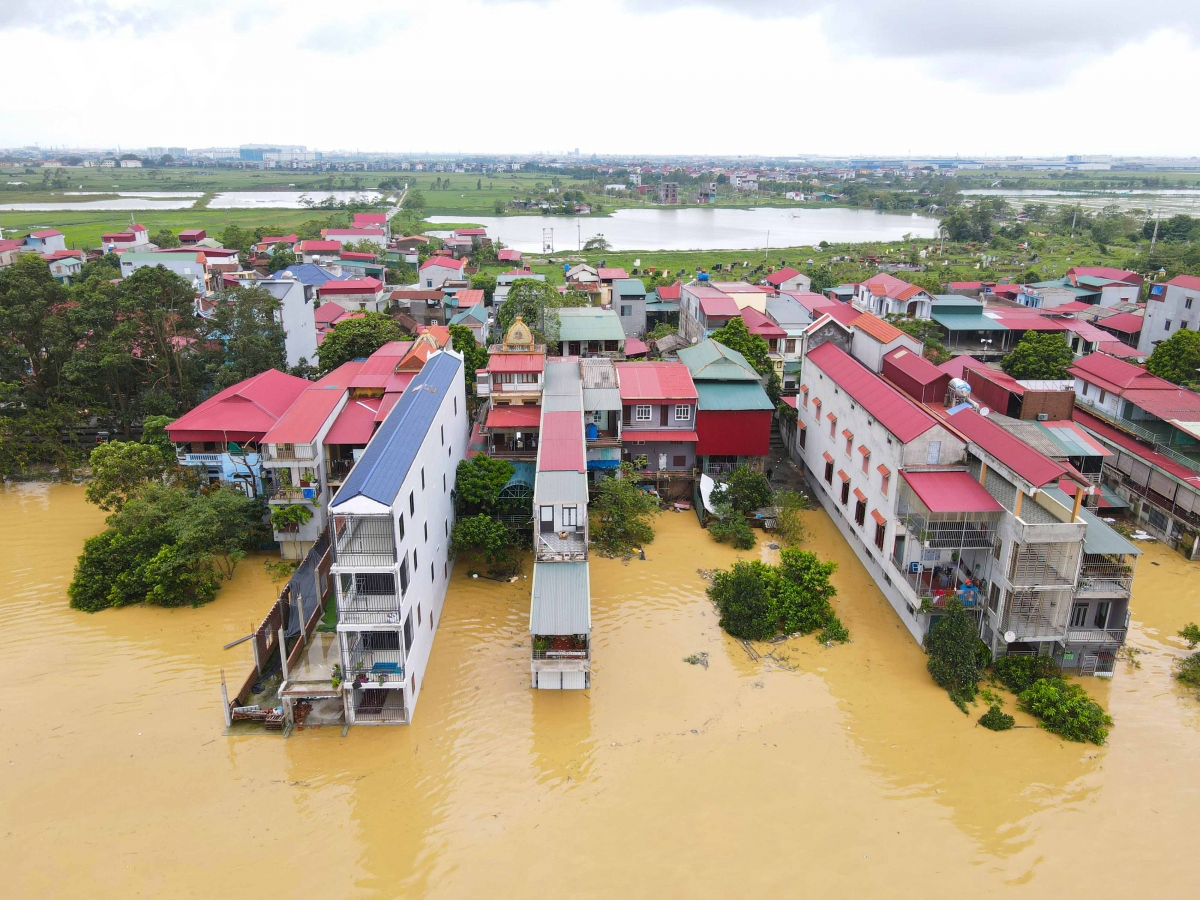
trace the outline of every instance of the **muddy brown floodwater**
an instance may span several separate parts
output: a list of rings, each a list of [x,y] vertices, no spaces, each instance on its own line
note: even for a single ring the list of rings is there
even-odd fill
[[[595,684],[589,692],[531,692],[527,660],[528,582],[500,586],[455,575],[415,723],[408,728],[311,729],[291,736],[223,736],[218,685],[221,666],[238,681],[250,663],[248,644],[221,650],[260,618],[276,592],[259,560],[247,560],[213,604],[201,609],[132,608],[87,615],[69,610],[64,592],[83,540],[103,524],[75,486],[22,485],[0,489],[0,604],[4,625],[0,670],[0,864],[6,897],[265,897],[744,896],[769,890],[780,896],[918,897],[1115,895],[1181,897],[1195,890],[1195,835],[1200,824],[1200,704],[1170,681],[1170,661],[1182,648],[1166,636],[1200,615],[1200,568],[1152,545],[1138,570],[1132,644],[1142,650],[1139,669],[1120,663],[1115,680],[1086,683],[1117,720],[1107,747],[1070,744],[1034,727],[992,734],[962,715],[930,681],[918,650],[823,513],[810,513],[811,547],[837,562],[838,609],[854,642],[827,650],[810,637],[757,648],[760,660],[720,632],[697,569],[728,565],[738,554],[711,541],[690,514],[665,514],[645,561],[592,561]],[[707,652],[708,669],[682,661]]]

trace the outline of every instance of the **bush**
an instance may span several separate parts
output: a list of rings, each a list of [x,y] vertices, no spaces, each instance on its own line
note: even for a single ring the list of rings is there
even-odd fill
[[[1089,741],[1098,745],[1106,742],[1108,731],[1113,723],[1111,717],[1089,697],[1082,687],[1065,681],[1061,678],[1052,677],[1040,679],[1018,696],[1021,707],[1039,719],[1041,727],[1066,739],[1077,742]]]
[[[836,563],[825,563],[811,553],[786,548],[781,554],[781,564],[772,567],[759,561],[739,561],[728,570],[717,570],[708,593],[719,609],[721,627],[732,636],[744,639],[763,640],[779,634],[808,634],[822,628],[821,641],[846,642],[849,638],[848,632],[834,614],[830,602],[837,592],[828,579],[836,567]]]
[[[1013,693],[1018,695],[1027,690],[1037,681],[1043,679],[1060,677],[1061,673],[1055,661],[1051,657],[1028,656],[1009,656],[996,659],[994,663],[994,670],[1001,683]]]
[[[927,668],[935,682],[946,690],[953,702],[966,714],[966,704],[974,700],[978,691],[978,683],[989,660],[990,652],[978,636],[975,623],[959,601],[951,600],[947,607],[947,614],[932,627],[925,638],[924,644],[929,656]]]
[[[711,537],[719,543],[729,543],[736,549],[744,550],[751,549],[756,545],[757,540],[752,530],[746,522],[743,516],[734,511],[728,503],[717,504],[714,514],[714,519],[708,524],[707,529]]]
[[[1200,689],[1200,652],[1196,652],[1177,661],[1175,676],[1180,682],[1193,688]]]
[[[987,712],[978,720],[979,724],[990,730],[997,731],[1005,731],[1014,727],[1015,721],[1014,717],[1004,712],[998,704],[992,704]]]
[[[654,540],[652,520],[659,512],[657,499],[637,487],[631,465],[623,464],[617,476],[604,478],[597,487],[590,507],[591,523],[591,541],[601,549],[615,555],[629,552]]]
[[[726,483],[718,486],[713,498],[716,503],[728,503],[739,513],[748,514],[771,503],[772,495],[769,483],[764,474],[755,472],[745,465],[735,467],[730,474]]]

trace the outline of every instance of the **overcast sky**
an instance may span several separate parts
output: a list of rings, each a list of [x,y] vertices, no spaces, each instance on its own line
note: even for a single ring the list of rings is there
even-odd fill
[[[333,4],[308,0],[212,0],[199,4],[162,0],[0,0],[0,69],[7,89],[0,105],[0,146],[235,146],[241,143],[296,143],[314,149],[413,152],[547,152],[756,155],[988,155],[1097,154],[1200,155],[1200,2],[1196,0],[736,0],[455,0],[451,3],[403,0]]]

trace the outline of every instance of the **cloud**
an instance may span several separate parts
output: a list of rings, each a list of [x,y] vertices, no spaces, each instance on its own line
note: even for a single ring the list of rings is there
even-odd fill
[[[1061,80],[1082,63],[1165,31],[1183,35],[1194,42],[1200,33],[1200,5],[1194,0],[1057,0],[1009,0],[1003,3],[954,0],[911,0],[905,4],[889,0],[624,0],[626,8],[637,12],[686,14],[686,10],[706,8],[760,21],[778,22],[771,34],[786,37],[785,21],[816,17],[824,34],[841,50],[855,55],[922,60],[952,77],[980,82],[986,87],[1025,86]],[[788,50],[786,41],[779,42],[781,53]]]
[[[379,49],[382,41],[392,38],[407,28],[411,20],[404,13],[393,13],[387,16],[374,16],[346,22],[320,24],[318,28],[307,34],[299,44],[300,48],[319,52],[346,55],[356,55],[366,50]]]

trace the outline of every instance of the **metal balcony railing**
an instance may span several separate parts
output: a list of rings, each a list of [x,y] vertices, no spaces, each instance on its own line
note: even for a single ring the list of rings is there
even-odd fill
[[[396,550],[393,521],[390,516],[348,516],[335,516],[333,524],[335,563],[340,566],[387,567],[396,563]]]
[[[343,482],[355,465],[355,459],[348,459],[340,458],[336,459],[328,460],[326,464],[327,472],[327,478],[329,482]]]
[[[308,486],[286,485],[273,485],[268,492],[268,500],[281,501],[295,501],[299,502],[312,501],[320,501],[322,490],[320,483],[314,483]]]
[[[531,650],[531,658],[535,660],[586,660],[590,658],[590,650],[586,648],[580,649],[563,649],[559,650],[551,649],[535,649]]]
[[[403,691],[374,688],[376,689],[363,689],[355,699],[353,716],[356,722],[389,724],[405,724],[408,720],[408,714],[404,704]]]
[[[395,593],[369,593],[353,589],[338,598],[338,622],[349,625],[399,624],[399,616],[401,596]]]
[[[352,683],[364,678],[368,685],[403,681],[405,675],[403,653],[398,649],[364,649],[361,645],[357,645],[348,652],[347,678]]]
[[[1097,644],[1111,646],[1120,646],[1124,644],[1127,633],[1126,629],[1068,629],[1067,640],[1069,644]]]

